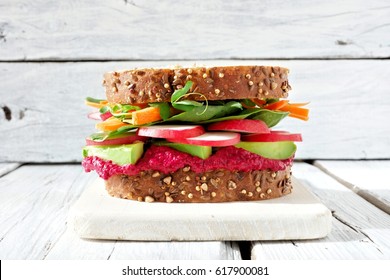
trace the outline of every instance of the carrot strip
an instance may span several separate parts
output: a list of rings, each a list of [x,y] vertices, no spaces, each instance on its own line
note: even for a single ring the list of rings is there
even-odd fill
[[[269,104],[263,107],[266,109],[273,110],[280,110],[278,109],[282,108],[287,105],[289,101],[287,100],[282,100]]]
[[[307,121],[309,118],[308,116],[304,116],[291,113],[287,116],[291,117]]]
[[[137,111],[133,111],[132,114],[132,124],[135,125],[141,125],[149,123],[156,121],[161,120],[160,111],[158,107],[148,107]]]
[[[295,107],[302,107],[307,105],[311,102],[307,102],[305,103],[291,103],[288,105]]]
[[[87,101],[85,101],[85,104],[92,107],[96,108],[100,108],[99,109],[103,107],[108,104],[108,101],[104,100],[105,101],[101,101],[98,103]]]
[[[114,131],[123,126],[127,125],[129,124],[123,123],[120,119],[113,117],[111,117],[106,120],[102,122],[97,123],[96,125],[96,129],[103,131]]]
[[[287,112],[291,113],[288,115],[291,117],[298,118],[304,120],[308,120],[309,110],[310,109],[304,108],[288,105],[287,105],[283,107],[278,110]]]

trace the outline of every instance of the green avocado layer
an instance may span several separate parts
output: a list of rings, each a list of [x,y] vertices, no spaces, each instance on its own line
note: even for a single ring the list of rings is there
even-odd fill
[[[83,149],[83,156],[85,157],[92,156],[96,156],[106,160],[110,160],[115,163],[119,165],[131,164],[135,164],[141,157],[143,153],[143,148],[144,142],[138,142],[140,143],[121,145],[95,146],[85,146]]]
[[[208,158],[212,153],[212,147],[210,146],[203,146],[187,144],[175,143],[174,143],[162,141],[160,142],[156,142],[153,144],[160,146],[165,146],[197,157],[204,159]]]
[[[235,147],[241,148],[253,153],[257,154],[265,158],[281,160],[290,158],[295,153],[297,148],[294,142],[286,141],[279,142],[241,142],[235,145]]]

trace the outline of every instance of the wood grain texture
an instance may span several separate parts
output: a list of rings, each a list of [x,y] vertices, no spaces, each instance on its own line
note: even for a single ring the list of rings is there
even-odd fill
[[[188,259],[240,259],[240,252],[237,243],[223,242],[190,242],[154,243],[147,244],[140,242],[98,242],[79,239],[73,232],[66,231],[68,211],[83,190],[96,176],[85,174],[79,165],[25,165],[0,178],[0,259],[141,259],[173,259],[177,258]]]
[[[390,216],[365,200],[317,168],[313,166],[303,163],[296,163],[294,167],[293,174],[331,210],[334,218],[332,231],[326,238],[317,240],[305,241],[266,242],[254,243],[252,250],[252,259],[302,259],[306,260],[313,259],[390,259]]]
[[[0,177],[3,176],[8,173],[11,172],[19,167],[21,165],[18,163],[0,163]]]
[[[224,242],[138,242],[116,241],[101,240],[97,241],[93,240],[82,239],[77,236],[74,231],[67,230],[53,247],[45,259],[60,259],[64,260],[73,259],[98,260],[100,259],[119,260],[172,260],[176,259],[185,260],[226,260],[241,259],[238,243]],[[68,248],[71,243],[71,250]]]
[[[247,0],[243,1],[175,1],[171,0],[163,1],[118,0],[102,1],[51,1],[3,0],[0,6],[0,60],[106,60],[119,59],[124,60],[199,59],[262,58],[379,58],[390,57],[390,7],[387,0],[348,0],[341,3],[337,0],[325,1],[311,1],[307,0],[291,1],[276,0],[272,1]]]
[[[66,229],[66,219],[68,210],[80,194],[84,187],[93,176],[84,174],[79,165],[25,165],[10,173],[0,178],[0,259],[43,259]]]
[[[390,107],[390,96],[388,92],[390,85],[390,61],[384,60],[329,61],[325,60],[301,61],[206,61],[208,65],[254,64],[277,65],[290,67],[290,82],[293,88],[290,92],[290,100],[298,102],[310,101],[311,114],[309,123],[287,117],[277,128],[302,133],[304,142],[298,144],[297,157],[305,159],[363,159],[390,158],[390,126],[383,125],[388,118]],[[0,132],[3,136],[0,147],[0,162],[9,161],[32,162],[72,162],[81,160],[81,148],[84,144],[84,138],[94,131],[94,121],[88,120],[86,116],[90,109],[85,106],[83,101],[86,96],[104,97],[104,91],[101,85],[102,74],[107,71],[137,67],[168,66],[176,62],[154,62],[60,63],[0,63],[0,78],[3,82],[0,91],[0,108],[7,107],[10,112],[7,119],[5,113],[0,110]],[[189,62],[182,65],[194,65]]]
[[[390,214],[390,183],[388,179],[388,173],[390,170],[390,161],[316,161],[315,165],[319,168],[362,197],[387,213]]]

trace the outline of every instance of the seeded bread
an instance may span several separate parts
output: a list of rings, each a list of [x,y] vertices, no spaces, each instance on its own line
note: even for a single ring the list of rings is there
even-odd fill
[[[172,94],[175,90],[183,87],[187,81],[192,81],[193,85],[189,92],[195,92],[203,94],[209,100],[243,99],[250,98],[286,98],[291,87],[288,82],[288,69],[279,67],[265,66],[222,66],[220,67],[202,67],[186,68],[164,69],[139,69],[111,72],[105,73],[103,83],[108,101],[123,104],[130,104],[156,102],[169,102]],[[199,95],[191,95],[188,99],[201,100],[205,100]]]
[[[115,175],[109,178],[106,182],[106,189],[111,196],[128,199],[149,202],[220,202],[243,201],[250,201],[263,200],[275,198],[291,193],[292,187],[290,166],[282,171],[258,170],[247,172],[239,172],[223,170],[215,170],[199,174],[194,172],[188,166],[169,174],[163,174],[157,171],[145,171],[136,176],[120,175]]]

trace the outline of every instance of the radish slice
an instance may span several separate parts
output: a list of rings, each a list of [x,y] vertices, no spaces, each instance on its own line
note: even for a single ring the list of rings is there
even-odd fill
[[[98,112],[92,112],[88,114],[88,118],[93,120],[97,120],[101,121],[102,120],[100,116],[101,115],[100,112],[96,111]]]
[[[227,132],[207,132],[202,135],[195,137],[190,138],[180,139],[175,138],[167,139],[167,141],[185,144],[188,144],[204,146],[209,146],[216,147],[229,146],[237,144],[240,140],[240,135],[239,133]]]
[[[89,119],[97,120],[102,121],[103,119],[103,121],[111,117],[112,115],[110,111],[109,113],[109,111],[103,114],[99,113],[101,112],[96,111],[96,112],[89,113],[88,116]]]
[[[270,131],[268,127],[263,121],[259,120],[246,119],[243,119],[239,120],[228,120],[214,123],[208,126],[207,130],[212,131],[228,131],[244,133],[270,133]]]
[[[291,134],[287,132],[280,132],[272,131],[271,133],[263,134],[256,134],[246,135],[242,137],[242,141],[255,142],[276,142],[285,141],[298,142],[302,142],[302,138],[301,134]]]
[[[199,136],[204,134],[204,130],[202,126],[196,125],[152,125],[154,126],[139,127],[137,134],[140,136],[145,136],[155,138],[189,138]]]
[[[110,111],[108,111],[100,115],[101,120],[103,120],[103,121],[111,117],[112,117],[112,115]]]
[[[88,146],[92,146],[99,145],[97,146],[115,145],[130,144],[136,141],[140,141],[145,142],[147,139],[147,137],[138,136],[135,132],[131,132],[133,133],[128,133],[115,137],[106,139],[102,141],[96,141],[89,138],[86,138],[86,145]]]

